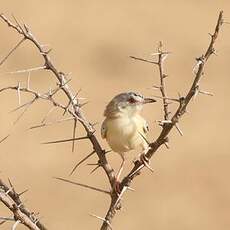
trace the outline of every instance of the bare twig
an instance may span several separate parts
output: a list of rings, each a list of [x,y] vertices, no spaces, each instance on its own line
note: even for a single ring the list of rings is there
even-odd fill
[[[104,218],[94,214],[91,214],[89,215],[103,221],[103,223],[104,223],[109,226],[107,227],[112,230],[112,226],[109,221]]]
[[[36,125],[30,127],[29,129],[34,129],[48,126],[59,123],[66,121],[72,120],[76,119],[73,117],[67,117],[67,118],[54,121],[53,122],[43,123]]]
[[[14,218],[6,217],[0,217],[1,222],[2,220],[5,221],[15,221],[15,219]]]
[[[20,40],[10,51],[0,62],[0,66],[4,63],[13,52],[26,40],[24,38]]]
[[[169,119],[169,115],[168,106],[167,97],[166,93],[165,84],[164,80],[167,75],[164,73],[164,69],[163,67],[164,61],[166,58],[168,54],[165,54],[162,50],[162,42],[160,42],[158,49],[159,54],[158,57],[158,65],[160,80],[160,89],[162,96],[163,105],[164,111],[164,119],[167,120]]]
[[[87,185],[80,183],[74,182],[63,178],[55,177],[53,178],[59,180],[69,183],[83,187],[96,191],[101,192],[107,194],[111,195],[110,194],[110,192],[102,189]]]
[[[214,96],[214,94],[206,91],[199,90],[198,92],[201,94],[207,95],[210,96]]]
[[[85,157],[75,165],[70,174],[71,175],[72,175],[79,165],[80,165],[91,156],[96,153],[95,152],[94,149],[92,152]]]
[[[67,142],[79,140],[83,140],[88,139],[88,136],[83,136],[85,137],[73,138],[61,140],[52,141],[46,142],[41,143],[43,144],[53,144]]]
[[[45,66],[41,66],[37,67],[26,69],[13,71],[4,73],[1,73],[5,75],[6,74],[16,74],[27,73],[40,70],[43,70],[47,67]]]
[[[158,62],[153,61],[141,58],[133,56],[128,56],[131,58],[135,60],[137,60],[145,62],[152,64],[158,65]]]
[[[74,122],[73,131],[73,135],[72,148],[72,152],[74,152],[75,146],[75,142],[74,138],[75,140],[76,131],[77,119],[75,119]]]
[[[21,221],[19,220],[17,220],[12,227],[12,230],[16,230],[17,227],[20,222],[21,224]]]
[[[9,133],[8,135],[1,139],[0,142],[1,143],[5,141],[10,135]]]

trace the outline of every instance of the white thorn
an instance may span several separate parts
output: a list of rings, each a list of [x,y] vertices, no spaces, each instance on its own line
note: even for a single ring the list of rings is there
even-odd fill
[[[28,69],[19,70],[10,72],[2,73],[5,74],[15,74],[22,73],[26,73],[34,71],[41,70],[46,68],[46,66],[39,66],[41,67],[36,67]]]
[[[124,186],[117,199],[114,205],[114,207],[116,207],[118,203],[121,199],[124,193],[127,189],[127,186]]]
[[[19,205],[16,206],[19,208],[23,205],[22,201]]]
[[[28,73],[27,82],[27,88],[29,91],[30,87],[30,80],[31,72]]]
[[[196,85],[195,90],[193,97],[193,100],[195,100],[199,92],[199,85]]]
[[[159,89],[157,90],[161,89],[161,86],[153,85],[152,87],[155,89]]]
[[[213,96],[215,95],[209,92],[205,91],[198,90],[200,91],[198,91],[200,94],[204,94],[209,96]]]
[[[7,195],[9,195],[7,194],[13,190],[12,186],[10,189],[9,187],[9,190],[4,193]]]
[[[178,131],[179,132],[182,137],[183,135],[183,133],[179,127],[177,123],[176,122],[175,126]]]
[[[164,142],[164,146],[165,145],[167,149],[170,149],[168,142]]]
[[[155,52],[157,53],[152,53],[149,55],[153,56],[160,55],[162,53],[160,52]]]
[[[50,44],[41,44],[41,47],[46,47],[50,46]]]
[[[53,88],[49,87],[48,95],[51,96],[52,94],[52,89]]]
[[[168,56],[170,54],[164,54],[162,57],[161,61],[164,62]]]
[[[15,230],[18,224],[22,222],[19,220],[17,220],[12,227],[12,230]]]
[[[171,124],[173,122],[170,120],[157,120],[158,123],[163,124]]]
[[[0,220],[3,221],[15,221],[15,219],[10,217],[0,217]]]
[[[136,190],[132,188],[128,186],[127,185],[127,190],[134,191]]]
[[[129,177],[131,177],[142,169],[145,165],[143,164],[141,164],[136,170],[129,175]]]
[[[86,100],[88,98],[80,97],[76,99],[80,100]]]
[[[99,216],[92,214],[88,214],[91,216],[103,221],[104,222],[108,225],[111,230],[112,230],[112,227],[108,220],[106,220],[106,219]]]
[[[21,97],[20,90],[21,86],[20,88],[20,82],[18,82],[17,92],[18,96],[18,101],[19,107],[21,104]]]
[[[196,74],[197,74],[197,72],[199,68],[200,64],[204,63],[203,62],[203,61],[199,59],[198,61],[197,59],[197,62],[194,66],[192,70],[193,73]]]

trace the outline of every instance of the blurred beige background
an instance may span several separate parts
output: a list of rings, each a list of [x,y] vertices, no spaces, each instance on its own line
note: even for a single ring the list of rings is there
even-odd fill
[[[212,1],[179,1],[147,1],[123,0],[111,1],[106,0],[92,1],[75,0],[63,1],[2,0],[0,10],[9,16],[13,14],[21,21],[25,22],[42,43],[47,44],[53,49],[51,55],[59,70],[72,74],[71,86],[76,91],[82,89],[81,95],[91,102],[84,109],[89,121],[102,122],[104,106],[117,93],[131,89],[139,91],[147,96],[159,94],[150,86],[158,83],[158,73],[156,68],[144,63],[132,60],[127,56],[132,55],[149,58],[151,53],[155,52],[157,44],[161,40],[172,54],[166,61],[166,70],[169,75],[167,82],[169,96],[175,97],[179,91],[182,95],[189,88],[193,78],[192,69],[195,58],[202,54],[208,45],[209,39],[208,33],[213,31],[219,10],[223,9],[226,20],[230,22],[230,4],[228,0]],[[214,93],[216,97],[200,96],[188,106],[189,114],[185,115],[179,124],[185,135],[181,137],[174,129],[170,136],[170,149],[161,148],[152,160],[151,164],[155,171],[154,175],[145,170],[141,177],[137,178],[132,186],[137,191],[127,193],[123,202],[123,209],[117,215],[113,223],[114,229],[123,230],[127,229],[190,230],[226,230],[230,228],[230,184],[229,179],[230,167],[229,144],[230,82],[229,73],[230,47],[229,43],[230,26],[225,24],[216,45],[218,56],[211,57],[201,84],[202,89]],[[50,107],[49,103],[39,102],[32,106],[18,124],[12,125],[19,113],[8,113],[17,106],[16,92],[8,92],[0,95],[1,106],[0,121],[0,138],[11,132],[10,138],[0,145],[0,177],[6,181],[10,178],[19,192],[27,188],[31,190],[22,198],[29,209],[40,213],[41,221],[50,229],[66,230],[79,229],[99,229],[100,221],[90,217],[89,212],[104,217],[110,200],[102,194],[57,181],[52,178],[58,176],[67,178],[72,167],[92,149],[86,141],[79,142],[74,153],[71,152],[71,144],[41,145],[41,142],[71,137],[73,122],[68,122],[30,131],[26,130],[31,126],[40,122]],[[35,67],[42,64],[42,60],[31,45],[27,43],[21,46],[0,69],[0,87],[26,82],[26,74],[4,75],[2,73],[19,69]],[[91,167],[82,165],[70,179],[108,189],[107,179],[101,169],[90,175]],[[0,22],[1,39],[0,44],[0,55],[1,59],[19,40],[19,36]],[[151,131],[149,135],[151,141],[161,132],[154,121],[162,117],[160,100],[157,105],[145,107],[144,115],[149,121]],[[31,87],[42,92],[55,85],[54,77],[41,71],[31,74]],[[120,163],[120,158],[115,154],[109,154],[111,163],[116,169]],[[8,210],[0,203],[0,216],[9,216]],[[57,110],[48,119],[53,120],[62,117]],[[10,229],[12,223],[1,225],[0,229]],[[100,125],[97,125],[97,134],[100,139]],[[30,99],[25,95],[21,98],[25,102]],[[87,162],[92,163],[96,162],[96,156]],[[82,135],[82,129],[78,127],[78,136]],[[130,163],[136,154],[131,154]],[[132,166],[128,162],[126,170]],[[26,229],[22,225],[16,229]],[[104,146],[108,148],[107,144],[103,142]]]

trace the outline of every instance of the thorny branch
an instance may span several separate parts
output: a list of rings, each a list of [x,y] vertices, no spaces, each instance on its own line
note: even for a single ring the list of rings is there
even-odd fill
[[[164,113],[164,118],[171,121],[166,123],[162,126],[162,130],[158,138],[153,142],[149,144],[149,150],[146,154],[146,157],[149,159],[153,156],[161,145],[168,142],[168,135],[174,126],[176,126],[178,122],[181,117],[186,111],[186,109],[193,96],[195,95],[199,87],[199,82],[201,78],[204,73],[203,72],[205,65],[211,55],[215,53],[214,45],[219,34],[220,28],[223,23],[223,11],[220,11],[214,33],[211,36],[211,40],[209,45],[204,55],[203,55],[197,59],[197,71],[195,75],[195,78],[190,89],[185,97],[179,97],[179,106],[174,115],[169,119],[167,104],[163,99]],[[129,187],[133,179],[140,174],[140,170],[144,167],[143,161],[137,160],[133,168],[128,175],[124,177],[121,183],[121,191],[127,187]],[[117,210],[119,209],[119,202],[115,201],[119,198],[114,198],[111,202],[110,208],[107,213],[105,219],[111,223],[111,221],[115,215]],[[163,78],[164,80],[162,69],[162,56],[163,54],[161,50],[159,50],[158,63],[152,63],[153,65],[157,64],[159,68],[160,72],[161,85],[160,87],[163,98],[166,97],[165,92],[165,88]],[[105,230],[109,229],[108,225],[105,221],[100,230]]]
[[[39,220],[36,216],[35,213],[29,211],[24,205],[20,198],[20,196],[29,190],[26,190],[19,194],[15,192],[15,190],[10,181],[9,180],[10,186],[9,188],[0,178],[0,200],[6,207],[10,209],[13,215],[13,218],[10,218],[0,217],[0,220],[4,220],[0,223],[2,224],[5,222],[10,220],[10,221],[14,220],[15,221],[15,225],[16,227],[16,223],[20,223],[32,230],[45,230],[47,229]],[[13,227],[12,229],[17,229]]]
[[[100,144],[94,134],[95,130],[91,123],[86,120],[81,109],[81,105],[78,99],[71,90],[67,83],[66,74],[58,70],[53,63],[49,55],[50,50],[46,51],[44,48],[35,37],[30,30],[27,25],[21,26],[15,18],[16,25],[9,20],[1,13],[0,17],[3,21],[7,23],[7,25],[15,30],[22,35],[24,39],[33,43],[37,48],[39,52],[42,56],[44,60],[44,66],[46,70],[51,71],[58,81],[61,86],[60,89],[64,92],[66,96],[69,100],[69,107],[62,108],[68,112],[77,120],[82,124],[93,147],[93,148],[98,156],[100,163],[106,174],[108,178],[111,185],[113,185],[115,176],[114,171],[108,162],[105,156],[105,151]],[[7,58],[2,59],[5,61]],[[35,95],[37,100],[38,97]],[[52,96],[49,98],[52,99]],[[71,109],[70,107],[71,104]]]
[[[58,86],[44,94],[39,93],[30,89],[29,84],[29,77],[27,86],[23,87],[19,84],[13,87],[12,86],[0,89],[0,92],[8,90],[17,90],[19,101],[20,101],[20,92],[28,93],[33,95],[33,99],[27,103],[21,105],[15,110],[24,108],[23,114],[29,106],[39,99],[50,101],[53,106],[63,110],[63,114],[68,113],[71,117],[63,120],[74,120],[73,133],[73,138],[59,141],[52,141],[48,143],[57,143],[61,142],[72,141],[72,149],[74,149],[74,142],[83,139],[88,139],[92,145],[93,151],[78,163],[74,168],[71,173],[83,162],[95,153],[98,155],[98,161],[95,165],[96,167],[93,171],[99,167],[103,168],[106,174],[110,184],[110,192],[90,186],[60,178],[55,178],[63,181],[101,192],[109,193],[111,198],[111,202],[105,218],[94,215],[93,216],[103,221],[101,228],[101,230],[106,230],[112,228],[111,224],[112,220],[116,213],[121,207],[121,199],[123,195],[130,187],[129,187],[133,179],[140,174],[141,170],[146,165],[140,160],[136,161],[131,171],[122,179],[120,186],[121,193],[117,194],[114,189],[114,185],[115,175],[114,170],[109,163],[106,156],[107,151],[104,150],[95,135],[95,131],[94,127],[85,117],[81,108],[83,105],[79,101],[78,93],[74,94],[68,85],[69,81],[66,74],[58,70],[53,63],[49,55],[50,50],[46,51],[44,47],[35,37],[25,23],[23,26],[14,18],[15,23],[13,23],[2,14],[1,13],[0,17],[7,25],[21,35],[22,35],[22,38],[18,44],[0,61],[1,66],[8,58],[23,42],[28,41],[34,45],[43,58],[44,62],[44,65],[35,68],[24,70],[20,70],[12,73],[29,73],[33,71],[44,70],[52,72],[58,82]],[[164,119],[158,123],[162,126],[162,130],[156,141],[149,143],[149,149],[145,156],[149,159],[153,156],[161,145],[164,144],[168,147],[168,135],[174,126],[182,136],[182,132],[178,125],[179,120],[186,111],[187,106],[192,98],[198,93],[204,93],[210,96],[210,93],[199,90],[199,82],[203,73],[204,67],[210,56],[215,52],[214,45],[219,33],[220,28],[223,23],[223,12],[221,11],[219,15],[215,30],[213,35],[211,35],[211,40],[206,52],[201,57],[197,58],[197,63],[195,67],[195,77],[192,85],[186,96],[174,99],[167,96],[165,86],[165,79],[167,76],[164,72],[163,65],[166,58],[169,53],[162,51],[162,44],[159,45],[158,52],[153,55],[158,57],[158,61],[154,61],[132,56],[130,56],[131,58],[158,66],[160,81],[160,85],[155,87],[159,89],[161,94],[160,99],[161,97],[163,103]],[[61,89],[66,96],[69,102],[65,105],[61,104],[53,98],[54,94]],[[86,132],[86,136],[82,137],[76,137],[76,127],[78,121],[84,128]],[[179,105],[174,115],[170,116],[170,112],[168,106],[170,101],[174,101],[180,104]],[[30,128],[44,127],[50,124],[45,123],[46,117],[45,117],[42,124]],[[61,122],[61,120],[56,122]],[[18,218],[17,220],[22,220]]]

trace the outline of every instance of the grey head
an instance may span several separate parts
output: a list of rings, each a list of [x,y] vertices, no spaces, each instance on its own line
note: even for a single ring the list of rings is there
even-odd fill
[[[104,116],[109,117],[116,117],[122,114],[123,113],[127,113],[125,114],[131,115],[142,110],[143,105],[147,103],[152,103],[157,101],[151,98],[145,98],[142,94],[135,92],[130,91],[132,92],[127,92],[121,93],[115,96],[108,104],[104,112]]]

